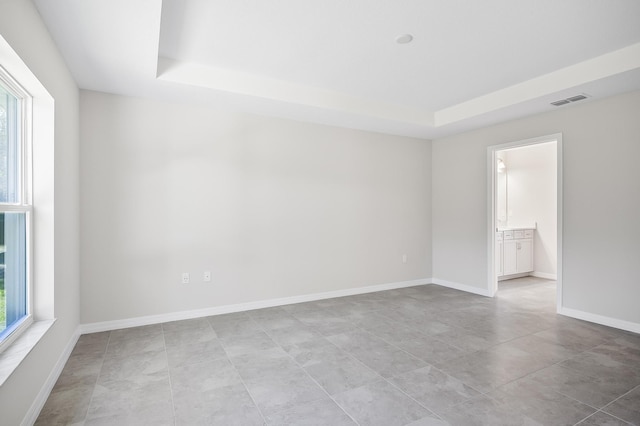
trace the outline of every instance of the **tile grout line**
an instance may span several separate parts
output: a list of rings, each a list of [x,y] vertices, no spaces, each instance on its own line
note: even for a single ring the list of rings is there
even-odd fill
[[[391,382],[385,377],[380,374],[358,359],[352,354],[338,346],[323,335],[322,337],[330,343],[330,344],[344,352],[349,358],[357,362],[377,375],[378,379],[370,383],[381,380],[386,382],[401,393],[439,419],[444,421],[444,419],[427,407],[415,399]],[[361,327],[351,322],[350,322],[355,328],[387,343],[400,351],[405,353],[411,357],[425,363],[430,366],[433,366],[426,362],[406,351]],[[288,356],[318,385],[336,405],[342,409],[356,424],[359,424],[312,376],[307,372],[305,368],[293,359],[290,354],[287,353]],[[363,387],[368,385],[369,383],[341,392],[342,393]],[[269,332],[263,328],[263,329],[269,336]],[[365,311],[368,312],[374,312],[378,310]],[[413,369],[406,372],[415,371],[416,369]]]
[[[169,364],[169,360],[166,342],[165,334],[165,330],[164,323],[160,323],[161,328],[163,341],[163,347],[165,355],[167,362],[167,374],[169,382],[169,388],[171,397],[171,401],[173,417],[174,426],[177,425],[177,418],[175,408],[175,404],[173,388],[171,377],[171,369]]]
[[[266,420],[262,412],[245,383],[231,359],[224,346],[220,340],[214,327],[210,320],[211,316],[207,317],[203,317],[209,328],[215,335],[214,339],[218,341],[224,353],[224,357],[220,357],[214,358],[210,360],[209,359],[187,364],[180,367],[192,366],[206,363],[217,360],[226,360],[231,366],[237,374],[241,384],[257,410],[265,426],[267,424]],[[177,425],[177,416],[175,416],[175,404],[174,409],[175,424]],[[164,327],[163,330],[164,333]]]
[[[556,362],[550,365],[531,372],[500,385],[488,391],[482,393],[482,395],[494,401],[498,401],[489,394],[494,392],[499,388],[523,379],[547,368],[558,366],[562,368],[566,368],[573,372],[582,373],[569,367],[564,367],[559,365],[566,361],[589,351],[594,348],[601,345],[597,345],[586,350],[581,351],[570,357]],[[557,390],[552,390],[552,392],[556,393],[590,408],[596,410],[586,417],[580,420],[576,425],[599,412],[600,412],[616,417],[607,412],[603,411],[604,408],[636,389],[640,387],[639,385],[621,395],[601,408],[596,407],[591,404],[585,402]]]
[[[531,372],[500,385],[488,391],[482,393],[482,395],[495,401],[496,401],[490,394],[494,392],[501,387],[533,375],[538,372],[551,367],[557,366],[561,368],[565,368],[573,372],[584,374],[584,373],[567,366],[559,365],[564,362],[588,352],[606,343],[601,343],[578,352],[570,357],[560,360],[554,363]],[[576,425],[599,412],[618,418],[607,412],[603,411],[604,408],[636,389],[640,387],[640,385],[638,385],[603,406],[604,407],[599,408],[589,403],[587,403],[557,390],[552,390],[552,392],[556,393],[590,408],[596,410],[576,424]],[[533,333],[529,335],[536,335]]]
[[[352,323],[351,324],[360,331],[365,333],[391,346],[413,358],[422,362],[432,367],[446,375],[460,381],[462,383],[480,394],[483,394],[474,387],[451,375],[440,369],[434,365],[414,355],[393,343],[367,330],[356,324]],[[385,377],[374,371],[380,378],[388,383],[423,408],[434,415],[439,419],[444,420],[440,415],[428,408],[405,392]],[[370,369],[367,365],[363,363],[350,353],[345,351],[348,355]],[[407,325],[406,328],[425,334],[418,329]],[[400,374],[403,374],[426,367],[421,367],[419,368],[410,370]],[[367,313],[379,311],[383,309],[375,309],[370,311],[366,311]],[[424,337],[434,337],[428,334]],[[388,319],[395,322],[398,322],[390,318]],[[458,349],[463,350],[462,348],[455,347]],[[470,353],[478,352],[476,350]],[[382,316],[386,317],[385,315],[381,313]],[[446,341],[442,343],[448,344]],[[333,342],[329,341],[331,343],[335,345]],[[403,327],[406,327],[402,324]]]
[[[311,380],[328,396],[330,400],[334,402],[338,408],[353,421],[357,426],[361,424],[354,418],[351,415],[343,406],[339,404],[339,402],[334,399],[332,395],[330,395],[324,387],[312,376],[310,374],[306,369],[297,362],[293,358],[288,352],[287,356],[295,362],[307,376]],[[309,402],[314,402],[313,400]]]
[[[414,355],[392,343],[366,330],[356,326],[362,331],[369,334],[374,337],[379,339],[405,353],[413,358],[425,363],[446,375],[455,379],[459,381],[465,385],[468,386],[478,393],[483,394],[480,390],[458,378],[448,373],[435,365],[428,362]],[[418,370],[414,369],[400,374],[404,374],[413,371]],[[478,351],[473,351],[469,355],[474,353]],[[420,367],[419,369],[425,367]]]
[[[443,421],[447,421],[442,416],[423,404],[414,398],[392,382],[388,379],[383,377],[383,381],[384,380],[399,391],[416,403],[420,406],[427,410],[430,414],[431,413],[439,419]]]
[[[230,356],[225,347],[220,343],[226,355],[227,360],[231,365],[238,376],[245,390],[249,396],[261,417],[264,425],[268,425],[266,418],[260,407],[257,403],[249,388],[246,384],[244,379],[238,370],[236,366],[232,361]],[[249,315],[246,315],[248,319],[254,322],[256,321]],[[210,321],[207,321],[211,327],[215,332],[215,328],[211,325]],[[260,328],[260,325],[256,323]],[[268,336],[270,339],[272,337]]]
[[[626,424],[630,426],[633,426],[633,423],[630,423],[627,421],[614,415],[607,412],[600,410],[602,409],[597,409],[595,412],[582,419],[578,422],[573,425],[574,426],[578,426],[584,422],[586,420],[594,416],[599,413],[601,413],[607,416],[609,416]]]
[[[599,411],[626,422],[630,423],[625,420],[621,419],[615,415],[603,410],[607,407],[624,397],[636,390],[640,389],[640,385],[638,385],[616,398],[612,401],[607,404],[600,409],[599,410]]]
[[[628,424],[629,426],[633,426],[634,424],[615,415],[608,412],[602,410],[598,410],[594,415],[598,413],[601,413],[609,416]]]
[[[327,392],[325,388],[318,383],[308,372],[305,368],[292,357],[280,344],[276,342],[266,329],[259,324],[258,325],[263,331],[277,346],[279,348],[305,373],[307,377],[311,380],[328,396],[330,400],[334,402],[339,409],[345,414],[357,425],[361,425]],[[316,401],[320,401],[320,399],[306,402],[308,404]],[[282,410],[280,411],[286,411]]]
[[[412,354],[391,342],[388,341],[382,337],[378,336],[359,326],[354,324],[355,327],[364,332],[376,338],[406,354],[413,358],[425,363],[446,375],[454,378],[465,385],[470,387],[479,393],[477,389],[441,370],[432,364],[425,361]],[[441,420],[446,421],[443,417],[418,401],[397,386],[387,378],[376,372],[386,382],[416,403]],[[410,370],[400,374],[405,374],[426,367],[421,367],[419,368]],[[413,330],[421,332],[419,331],[421,330],[415,329]],[[407,328],[413,329],[411,326]],[[397,375],[392,377],[399,376]]]
[[[480,394],[483,394],[478,389],[451,375],[432,364],[414,355],[393,343],[359,326],[354,324],[355,327],[364,332],[394,347],[400,351],[403,352],[413,358],[425,363],[429,366],[448,376],[453,378],[468,386]],[[446,421],[443,417],[418,401],[397,386],[387,378],[383,376],[380,377],[409,398],[441,420]],[[419,368],[410,370],[392,377],[394,377],[414,371],[418,370],[426,367],[421,367]],[[409,326],[408,328],[418,331],[423,334],[426,334],[415,328]],[[427,335],[427,337],[434,337],[431,335]],[[464,349],[456,347],[457,349],[464,350]],[[478,351],[474,351],[469,354],[477,352]],[[442,343],[448,344],[446,341]],[[472,399],[471,397],[466,400]],[[461,328],[460,326],[455,328]],[[460,404],[464,402],[463,400]]]
[[[448,376],[452,377],[476,391],[481,395],[486,397],[494,401],[496,401],[490,394],[496,390],[497,388],[522,379],[546,368],[556,365],[581,354],[600,345],[597,345],[587,350],[582,351],[570,357],[528,373],[498,386],[487,391],[483,392],[468,384],[462,380],[451,375],[434,365],[427,363],[429,365]],[[375,334],[355,324],[354,325],[355,327],[364,332],[408,354],[408,355],[420,360],[426,362],[393,343],[388,341],[382,337]],[[517,336],[502,342],[497,343],[480,350],[487,350],[496,346],[521,338],[534,335],[539,332],[552,329],[554,327],[551,327],[525,334],[521,336]],[[396,386],[386,378],[382,378],[420,405],[431,412],[432,412],[429,408],[424,406]],[[557,391],[553,391],[559,394],[566,396],[571,399],[596,410],[593,414],[599,411],[597,408],[583,402],[567,396]],[[447,322],[443,323],[451,327],[458,328],[468,331],[474,331],[474,330],[461,326],[447,324]],[[405,327],[423,333],[419,329],[409,326]],[[460,308],[455,308],[443,311],[444,312],[450,312]],[[464,356],[470,355],[479,351],[474,351]],[[463,401],[452,406],[456,406],[465,402]],[[371,310],[370,312],[382,311],[383,310]],[[442,419],[437,413],[433,413],[437,416]],[[398,322],[390,318],[388,319],[395,322]],[[382,312],[379,314],[386,317]],[[474,398],[468,398],[467,401],[469,400]]]
[[[499,388],[523,379],[545,369],[550,368],[556,366],[563,368],[567,368],[569,367],[562,367],[560,364],[568,360],[585,352],[584,351],[570,357],[556,362],[523,375],[508,381],[493,388],[485,392],[480,392],[485,396],[495,401],[497,401],[489,394],[495,392]],[[556,390],[551,391],[561,395],[562,395],[580,403],[588,406],[597,410],[599,410],[591,405],[576,399]],[[575,371],[573,370],[569,368],[571,371]]]
[[[245,390],[251,399],[253,403],[261,417],[264,424],[268,426],[268,423],[262,410],[257,403],[254,397],[246,384],[245,380],[244,380],[231,360],[229,358],[229,362],[232,366],[238,375],[239,378]]]
[[[394,344],[388,341],[383,338],[372,333],[362,328],[357,325],[354,326],[364,332],[376,338],[377,338],[416,359],[427,364],[427,365],[432,367],[446,375],[460,381],[460,382],[478,392],[478,390],[468,384],[457,378],[441,370],[437,367],[432,364],[427,362],[423,360]],[[383,380],[384,380],[409,398],[428,411],[433,414],[440,420],[447,421],[437,413],[425,406],[405,392],[385,377],[381,376]],[[400,374],[405,374],[412,371],[415,371],[424,367],[419,368],[410,370]]]
[[[111,332],[110,330],[104,352],[102,356],[102,360],[99,372],[96,378],[96,380],[92,389],[91,398],[90,396],[89,402],[87,406],[87,411],[84,417],[84,422],[88,421],[89,412],[95,393],[96,388],[98,385],[99,380],[102,373],[102,369],[103,369],[106,356],[111,340]]]

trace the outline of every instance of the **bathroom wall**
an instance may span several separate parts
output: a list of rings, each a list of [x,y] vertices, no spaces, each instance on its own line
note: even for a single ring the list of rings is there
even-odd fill
[[[541,277],[555,279],[557,272],[557,167],[556,155],[557,144],[554,142],[517,148],[504,151],[504,157],[507,168],[508,183],[507,187],[508,207],[508,226],[521,227],[537,224],[534,242],[534,274]]]

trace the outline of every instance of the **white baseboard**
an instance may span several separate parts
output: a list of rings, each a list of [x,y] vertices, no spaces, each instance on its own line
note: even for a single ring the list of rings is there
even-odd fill
[[[438,285],[463,291],[484,296],[489,297],[494,297],[491,291],[487,289],[467,285],[435,278],[432,278],[431,282]]]
[[[535,271],[531,273],[531,277],[532,276],[539,278],[554,280],[557,280],[557,274],[546,273],[542,272],[537,272]]]
[[[89,323],[80,325],[80,333],[85,334],[155,324],[174,321],[198,318],[215,315],[238,312],[312,301],[395,289],[427,284],[431,283],[431,279],[420,279],[408,281],[398,282],[340,290],[304,295],[258,301],[200,309],[124,319],[101,322]]]
[[[39,392],[21,423],[21,426],[30,426],[34,424],[37,419],[62,371],[68,360],[77,342],[80,335],[80,330],[78,326],[74,332],[66,346]]]
[[[591,313],[573,309],[564,307],[560,307],[559,314],[574,318],[591,322],[598,324],[616,328],[636,333],[640,333],[640,323],[636,323],[614,318]]]

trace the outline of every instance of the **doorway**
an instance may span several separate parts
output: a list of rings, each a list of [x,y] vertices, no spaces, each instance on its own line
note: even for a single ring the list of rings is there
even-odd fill
[[[556,308],[558,312],[562,305],[562,134],[553,135],[491,146],[487,150],[488,190],[488,286],[489,294],[494,296],[498,290],[498,282],[508,283],[510,279],[532,276],[540,279],[556,279]]]

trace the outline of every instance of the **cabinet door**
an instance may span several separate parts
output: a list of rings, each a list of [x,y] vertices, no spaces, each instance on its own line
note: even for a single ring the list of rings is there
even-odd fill
[[[503,263],[502,259],[503,253],[503,241],[499,240],[501,241],[496,241],[495,246],[495,258],[496,266],[495,264],[496,271],[496,275],[499,277],[503,275]]]
[[[533,252],[532,248],[533,240],[519,240],[517,247],[517,258],[516,262],[517,266],[517,273],[529,272],[533,271]]]
[[[517,240],[504,240],[503,243],[503,275],[508,275],[517,273]]]

